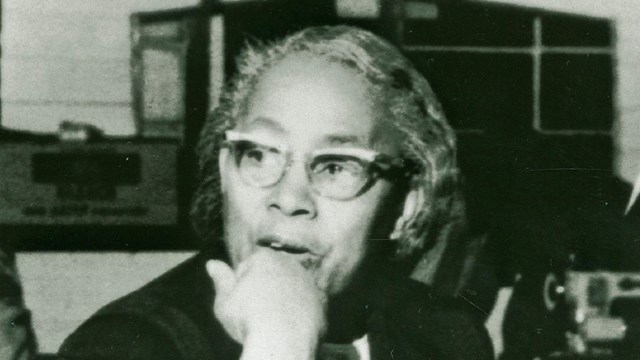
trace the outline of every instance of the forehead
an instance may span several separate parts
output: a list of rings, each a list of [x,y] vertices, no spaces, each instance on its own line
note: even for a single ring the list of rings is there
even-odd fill
[[[379,138],[380,118],[379,114],[380,104],[376,103],[363,76],[342,65],[307,55],[292,55],[280,61],[265,72],[258,81],[248,102],[247,113],[238,126],[243,130],[251,132],[265,132],[278,136],[286,137],[286,141],[317,145],[321,143],[353,143],[366,147],[389,147],[388,141]]]

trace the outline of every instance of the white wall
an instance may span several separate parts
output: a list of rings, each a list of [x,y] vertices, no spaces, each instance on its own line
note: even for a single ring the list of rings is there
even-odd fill
[[[130,44],[129,39],[129,15],[135,11],[164,9],[198,4],[198,0],[36,0],[2,0],[2,54],[1,69],[2,124],[7,127],[44,132],[55,131],[60,121],[71,120],[91,123],[103,128],[108,135],[133,135],[134,125],[131,109],[131,97],[129,69]]]

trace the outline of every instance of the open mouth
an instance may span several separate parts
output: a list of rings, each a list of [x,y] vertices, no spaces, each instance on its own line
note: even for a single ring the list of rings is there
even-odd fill
[[[273,237],[272,236],[260,238],[257,242],[258,246],[266,247],[274,251],[283,252],[296,257],[299,262],[304,268],[309,269],[316,266],[319,263],[320,257],[308,248],[302,245],[283,240],[278,237]]]
[[[276,238],[270,237],[266,237],[268,238],[263,238],[259,239],[257,243],[259,246],[268,247],[276,251],[281,251],[293,254],[300,254],[309,253],[310,250],[300,245],[296,245],[284,242]]]

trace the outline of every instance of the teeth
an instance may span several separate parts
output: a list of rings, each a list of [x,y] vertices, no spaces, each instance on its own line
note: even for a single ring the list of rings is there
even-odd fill
[[[270,247],[276,249],[281,249],[285,246],[282,244],[277,242],[273,242],[269,244]]]

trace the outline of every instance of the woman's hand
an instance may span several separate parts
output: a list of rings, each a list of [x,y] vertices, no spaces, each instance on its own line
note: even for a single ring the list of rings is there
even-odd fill
[[[286,254],[267,249],[260,249],[237,266],[235,271],[221,261],[214,260],[207,262],[207,270],[214,283],[216,293],[214,307],[214,314],[232,338],[244,345],[242,360],[270,359],[287,360],[315,359],[316,350],[326,327],[325,311],[326,312],[325,296],[317,287],[311,274],[300,264]]]

